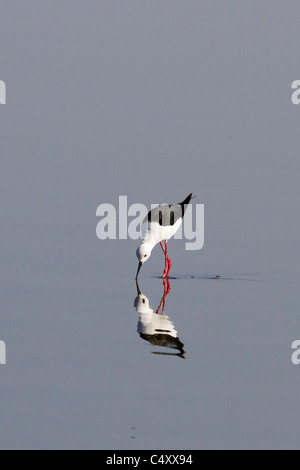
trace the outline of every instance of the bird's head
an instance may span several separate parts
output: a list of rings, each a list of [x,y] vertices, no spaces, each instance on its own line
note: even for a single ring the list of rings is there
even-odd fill
[[[151,255],[152,249],[148,245],[143,243],[137,250],[136,253],[137,257],[139,261],[138,271],[137,272],[136,279],[137,279],[139,272],[144,262],[148,260]]]

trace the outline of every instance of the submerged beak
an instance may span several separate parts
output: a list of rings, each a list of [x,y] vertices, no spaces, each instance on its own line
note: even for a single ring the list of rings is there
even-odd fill
[[[137,280],[139,273],[143,263],[140,261],[139,264],[136,276],[136,280]]]

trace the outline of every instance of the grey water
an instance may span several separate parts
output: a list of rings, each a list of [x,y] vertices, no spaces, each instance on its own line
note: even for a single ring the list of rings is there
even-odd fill
[[[299,292],[300,172],[299,131],[300,108],[291,104],[291,83],[298,78],[299,2],[291,2],[288,9],[281,1],[171,2],[104,2],[61,1],[43,2],[10,0],[1,4],[0,31],[0,80],[6,81],[7,105],[0,105],[1,198],[0,219],[1,260],[0,281],[1,298],[0,339],[6,346],[6,365],[0,365],[0,449],[299,449],[300,413],[300,366],[293,365],[291,344],[300,338]],[[170,240],[168,250],[173,264],[164,315],[156,313],[164,293],[162,252],[158,246],[140,272],[138,291],[135,281],[137,240],[98,240],[96,208],[104,202],[118,206],[119,195],[127,195],[129,204],[177,203],[192,192],[199,195],[197,201],[205,205],[205,245],[201,251],[185,251],[185,240]],[[139,292],[149,307],[146,322],[137,309]]]

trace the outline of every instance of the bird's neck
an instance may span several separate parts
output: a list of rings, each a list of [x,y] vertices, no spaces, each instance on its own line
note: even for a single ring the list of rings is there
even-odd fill
[[[143,240],[142,245],[146,246],[151,252],[152,250],[157,243],[157,240],[150,238],[148,238]]]

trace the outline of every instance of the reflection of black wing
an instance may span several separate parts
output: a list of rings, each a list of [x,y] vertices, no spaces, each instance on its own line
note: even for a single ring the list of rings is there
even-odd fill
[[[140,337],[143,339],[156,346],[164,347],[179,351],[179,353],[177,354],[158,352],[153,352],[153,354],[172,355],[180,357],[184,359],[185,359],[185,356],[184,345],[177,336],[175,339],[173,336],[166,334],[157,334],[151,335],[140,333]]]

